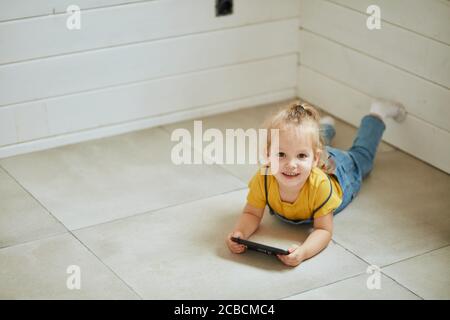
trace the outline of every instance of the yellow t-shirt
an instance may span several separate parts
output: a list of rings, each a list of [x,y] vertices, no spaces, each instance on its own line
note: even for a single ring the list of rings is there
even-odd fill
[[[321,205],[328,197],[330,193],[330,183],[326,175],[321,169],[314,167],[300,192],[298,197],[294,203],[283,202],[281,199],[277,179],[272,175],[267,175],[267,189],[270,207],[275,211],[286,218],[292,220],[305,220],[324,216],[338,208],[342,201],[343,192],[335,175],[329,175],[332,187],[332,193],[325,205],[312,216],[313,211]],[[264,176],[259,169],[248,184],[249,188],[247,199],[248,203],[257,208],[265,208],[266,202],[264,184]]]

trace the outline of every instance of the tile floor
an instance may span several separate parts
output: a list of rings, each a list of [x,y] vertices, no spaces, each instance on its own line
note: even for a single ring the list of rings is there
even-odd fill
[[[450,299],[450,198],[446,195],[450,187],[450,176],[384,143],[380,145],[374,170],[366,180],[357,198],[336,218],[333,242],[319,255],[295,268],[285,267],[274,258],[251,252],[241,255],[230,254],[223,240],[232,228],[245,203],[247,182],[257,169],[256,165],[202,165],[176,166],[170,160],[171,149],[177,143],[170,140],[172,129],[185,128],[192,132],[193,121],[180,123],[0,160],[0,299],[334,299]],[[203,128],[257,128],[267,114],[276,110],[277,105],[266,105],[203,119]],[[310,228],[286,225],[266,215],[260,228],[252,239],[283,247],[306,238]],[[338,121],[334,147],[349,148],[356,131],[354,127]],[[80,289],[69,290],[66,285],[72,276],[67,268],[74,265],[81,269]],[[378,289],[369,290],[366,283],[375,277],[366,271],[371,264],[377,266],[381,272]]]

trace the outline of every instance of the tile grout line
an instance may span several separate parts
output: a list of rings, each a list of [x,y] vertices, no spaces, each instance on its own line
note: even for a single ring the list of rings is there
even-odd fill
[[[382,274],[389,278],[399,285],[401,287],[408,291],[422,300],[424,300],[423,297],[422,297],[411,290],[402,284],[398,282],[382,271],[382,267],[378,267],[380,268],[381,275]],[[355,253],[351,250],[345,247],[341,244],[339,243],[335,240],[333,240],[334,242],[345,250],[359,259],[368,265],[373,265],[373,263],[371,263],[368,261],[367,261]]]
[[[82,241],[71,231],[69,231],[72,236],[76,239],[94,256],[109,270],[119,279],[132,291],[140,300],[144,300],[144,298],[129,284],[120,276],[108,265],[90,249],[87,244],[86,244]]]
[[[155,212],[179,206],[188,204],[199,201],[206,200],[210,198],[221,196],[230,193],[234,192],[241,191],[247,188],[248,187],[242,187],[244,188],[230,190],[217,194],[211,195],[206,197],[193,199],[178,203],[159,208],[157,208],[137,213],[127,216],[95,224],[71,230],[74,231],[79,231],[81,230],[99,226],[114,222],[117,222],[121,220],[124,220],[147,214],[155,214]]]
[[[247,189],[247,186],[241,188],[225,191],[224,192],[203,197],[188,200],[179,203],[173,204],[163,207],[140,212],[126,216],[87,226],[71,230],[51,213],[48,209],[44,206],[22,185],[3,168],[0,163],[0,167],[17,183],[23,189],[40,205],[44,208],[47,213],[48,213],[70,233],[86,229],[103,225],[109,223],[136,217],[141,215],[154,213],[158,211],[179,206],[220,196],[235,192],[240,191]],[[23,244],[28,243],[39,240],[47,239],[59,235],[63,234],[63,231],[62,233],[50,235],[39,238],[34,239],[11,245],[0,247],[0,250],[6,248],[12,247]]]
[[[363,272],[351,276],[343,278],[339,280],[332,282],[326,284],[322,286],[316,287],[295,293],[291,295],[285,297],[280,299],[283,299],[308,292],[325,287],[329,286],[336,283],[350,279],[361,275],[365,273]],[[359,259],[364,263],[368,265],[370,265],[370,264],[346,248],[338,243],[337,243],[332,237],[331,242],[338,246],[342,248],[353,256],[357,257]]]
[[[379,267],[381,273],[396,283],[401,287],[408,291],[422,300],[424,300],[425,299],[404,285],[400,283],[382,271],[382,268],[384,267]],[[345,247],[339,243],[335,240],[333,240],[334,242],[345,250],[359,259],[365,263],[370,266],[373,265],[373,264],[368,261],[367,261],[355,253],[351,250]]]
[[[428,251],[417,255],[412,257],[406,258],[390,264],[384,266],[379,269],[382,269],[391,266],[395,265],[396,264],[401,263],[408,260],[419,257],[438,250],[445,248],[450,246],[448,243],[447,245],[434,249]],[[426,299],[417,294],[411,289],[410,289],[404,285],[399,282],[391,276],[381,270],[382,275],[383,274],[399,285],[405,288],[409,291],[417,296],[422,300],[424,300]]]
[[[68,234],[68,230],[65,226],[61,224],[65,231],[62,231],[58,233],[45,235],[40,237],[36,237],[36,238],[20,242],[19,243],[9,244],[0,247],[0,251],[4,249],[12,248],[17,247],[23,245],[29,244],[33,242],[40,241],[63,235]],[[57,221],[58,223],[60,222],[58,221]]]
[[[292,297],[296,295],[303,294],[312,291],[322,288],[324,288],[340,282],[345,281],[350,279],[355,278],[366,273],[362,272],[361,273],[357,273],[357,274],[346,277],[343,278],[329,283],[327,283],[321,286],[316,287],[302,291],[298,292],[293,294],[279,299],[280,300],[286,299],[287,298]]]
[[[190,203],[208,199],[208,198],[215,197],[223,195],[234,192],[245,190],[247,187],[243,181],[238,177],[233,174],[220,165],[214,164],[215,167],[230,175],[244,185],[244,186],[230,190],[225,191],[217,194],[210,195],[205,197],[201,197],[187,200],[186,201],[162,207],[144,211],[136,213],[126,216],[87,226],[71,230],[64,224],[60,220],[53,216],[47,208],[39,201],[21,184],[2,166],[0,160],[0,167],[27,193],[53,217],[57,221],[69,232],[73,231],[77,231],[117,221],[130,218],[137,216],[156,212],[157,211]],[[168,130],[163,126],[158,126],[153,129],[159,129],[168,134]],[[19,244],[32,242],[38,240],[38,239],[35,239],[24,242]],[[12,247],[18,244],[1,247],[0,249]],[[50,235],[39,239],[45,239],[56,235]],[[194,150],[196,150],[191,144],[187,144]]]
[[[48,209],[44,206],[22,185],[3,167],[0,162],[0,168],[9,176],[29,195],[41,206],[45,209],[45,211],[61,225],[66,231],[61,232],[32,239],[18,243],[4,246],[0,246],[0,250],[24,244],[27,244],[36,241],[47,239],[73,231],[73,232],[78,231],[89,228],[103,225],[112,222],[116,222],[120,220],[123,220],[146,214],[154,213],[157,211],[166,209],[195,202],[200,201],[234,192],[245,190],[247,186],[237,189],[225,191],[221,193],[199,198],[193,199],[163,207],[140,212],[126,216],[87,226],[71,230],[64,224],[60,220],[53,216]]]
[[[380,267],[380,272],[386,277],[390,279],[395,283],[401,287],[408,291],[412,294],[416,296],[421,300],[425,300],[424,298],[417,293],[416,293],[405,285],[404,285],[392,277],[381,270],[381,268]]]
[[[380,269],[381,274],[382,274],[386,277],[390,279],[395,283],[417,297],[421,300],[426,300],[423,297],[416,293],[412,290],[407,287],[399,282],[395,279],[387,274],[381,270]]]
[[[57,223],[65,229],[65,231],[63,231],[56,233],[48,235],[46,235],[18,243],[1,246],[0,249],[1,250],[17,246],[28,244],[37,241],[48,239],[54,237],[55,237],[68,233],[70,230],[60,221],[50,213],[48,209],[39,202],[22,184],[20,184],[14,176],[2,166],[1,161],[0,162],[0,170],[4,171],[7,176],[11,178],[14,182],[18,184],[19,187],[35,201],[36,201],[38,205],[42,207],[46,213],[50,215]]]
[[[40,205],[44,208],[45,211],[65,228],[66,228],[68,234],[72,235],[82,246],[86,249],[103,265],[119,280],[133,293],[143,301],[143,297],[135,291],[133,287],[130,285],[121,277],[108,265],[101,259],[83,242],[69,229],[57,218],[35,197],[21,184],[16,180],[14,176],[11,175],[9,171],[7,171],[4,167],[0,165],[5,172],[31,197]],[[56,235],[44,238],[46,239],[58,236]],[[14,246],[9,246],[12,247]]]
[[[405,258],[391,263],[385,265],[380,268],[386,268],[394,265],[400,263],[404,262],[408,260],[416,258],[430,253],[438,250],[443,249],[450,246],[450,244],[447,244],[440,247],[433,249],[431,249],[422,253],[420,253],[414,256]]]

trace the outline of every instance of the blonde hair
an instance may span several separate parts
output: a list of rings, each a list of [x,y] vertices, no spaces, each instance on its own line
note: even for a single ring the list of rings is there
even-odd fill
[[[324,141],[320,129],[320,115],[317,109],[307,103],[294,102],[280,110],[276,113],[268,118],[264,123],[264,128],[268,131],[267,139],[266,154],[268,157],[271,144],[271,129],[287,130],[292,129],[297,130],[301,127],[308,128],[308,132],[311,138],[314,155],[315,156],[317,151],[321,151],[321,155],[319,159],[318,167],[327,172],[329,171],[327,164],[328,155],[324,147]]]

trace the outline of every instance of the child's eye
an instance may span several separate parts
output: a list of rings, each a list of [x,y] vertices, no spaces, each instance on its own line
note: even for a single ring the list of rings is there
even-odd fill
[[[277,156],[281,158],[285,156],[285,153],[284,152],[280,152],[276,154],[278,155]]]
[[[301,153],[298,155],[298,158],[302,159],[307,157],[307,154]]]

